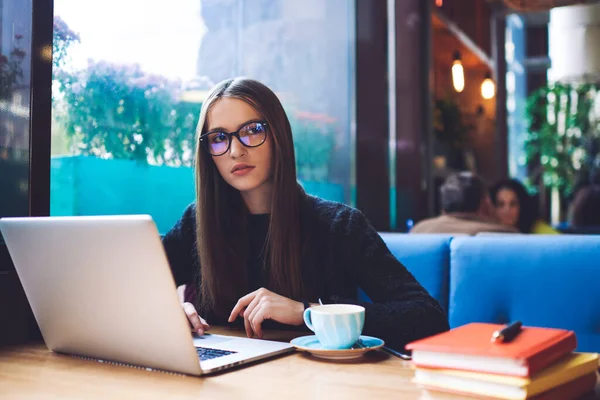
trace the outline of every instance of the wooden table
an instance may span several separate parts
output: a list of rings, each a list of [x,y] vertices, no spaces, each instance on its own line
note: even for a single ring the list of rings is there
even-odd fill
[[[100,363],[52,353],[42,343],[23,346],[0,349],[0,399],[155,399],[282,399],[286,400],[319,398],[338,399],[379,399],[386,398],[413,400],[438,399],[442,400],[459,399],[463,397],[423,390],[411,382],[413,375],[410,363],[380,351],[369,353],[360,360],[341,362],[324,361],[298,352],[206,377],[195,377],[155,372],[121,366]],[[288,340],[299,334],[288,332],[269,332],[267,338],[275,340]],[[242,335],[242,332],[215,328],[215,333]],[[600,399],[600,383],[595,393],[585,399]]]

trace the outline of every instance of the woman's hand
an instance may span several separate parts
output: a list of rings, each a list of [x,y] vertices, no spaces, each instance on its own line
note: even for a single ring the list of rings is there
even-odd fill
[[[188,302],[184,302],[182,305],[185,313],[191,325],[192,330],[196,332],[200,335],[203,335],[205,331],[209,330],[211,328],[208,324],[204,319],[200,317],[195,308],[194,305]]]
[[[272,292],[266,289],[261,288],[239,299],[232,311],[229,318],[229,322],[232,322],[239,316],[244,318],[245,329],[248,337],[256,336],[262,338],[263,334],[261,325],[263,321],[270,319],[288,325],[301,325],[303,321],[304,306],[303,303],[295,301]]]

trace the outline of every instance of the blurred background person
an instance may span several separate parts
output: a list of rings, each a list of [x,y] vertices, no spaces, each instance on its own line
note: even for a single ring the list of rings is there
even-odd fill
[[[411,229],[409,233],[458,233],[473,235],[484,232],[518,233],[515,227],[500,224],[495,221],[493,208],[487,188],[481,178],[472,172],[460,172],[451,175],[446,179],[440,189],[442,215],[434,218],[425,219],[417,224]]]
[[[578,190],[571,205],[569,220],[571,229],[577,230],[582,232],[586,230],[592,230],[600,232],[600,185],[593,184]]]
[[[559,232],[553,228],[539,217],[538,209],[534,199],[527,192],[524,186],[517,179],[507,179],[499,182],[492,187],[490,191],[490,195],[495,208],[496,215],[500,223],[504,225],[516,228],[520,233],[547,234],[558,234]]]

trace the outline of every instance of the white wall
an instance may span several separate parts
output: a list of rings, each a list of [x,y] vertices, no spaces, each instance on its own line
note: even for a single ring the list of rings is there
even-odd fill
[[[550,11],[549,36],[549,54],[551,61],[551,68],[547,74],[550,81],[578,79],[590,76],[600,79],[600,3],[587,5],[580,5],[555,8]]]

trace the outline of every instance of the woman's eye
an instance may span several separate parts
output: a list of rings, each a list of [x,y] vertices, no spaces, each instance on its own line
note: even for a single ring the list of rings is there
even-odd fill
[[[222,142],[226,140],[226,135],[222,133],[218,133],[214,135],[213,138],[212,142],[217,143],[218,143]]]
[[[244,130],[249,134],[258,134],[263,133],[264,129],[262,125],[263,124],[253,124],[249,126]]]

